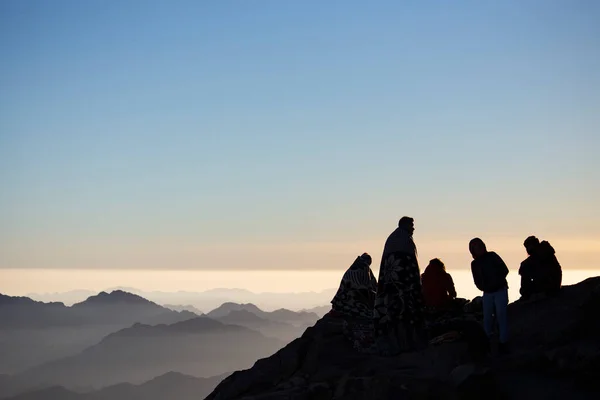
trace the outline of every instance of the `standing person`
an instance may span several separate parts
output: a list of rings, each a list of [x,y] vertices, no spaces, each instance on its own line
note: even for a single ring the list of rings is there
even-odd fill
[[[392,355],[422,347],[426,342],[426,337],[424,329],[422,294],[416,246],[413,240],[414,224],[414,219],[406,216],[400,219],[397,229],[391,233],[386,241],[380,266],[377,295],[373,314],[376,338],[381,352],[387,355]]]
[[[484,242],[479,238],[473,238],[469,244],[469,249],[473,259],[471,267],[474,282],[478,289],[483,292],[484,329],[489,338],[493,332],[494,314],[498,323],[499,331],[499,350],[502,354],[507,352],[508,336],[507,306],[508,304],[508,286],[506,278],[509,272],[507,266],[498,254],[488,251]]]

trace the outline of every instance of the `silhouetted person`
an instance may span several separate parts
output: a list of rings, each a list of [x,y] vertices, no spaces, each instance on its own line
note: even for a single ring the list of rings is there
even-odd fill
[[[509,272],[507,266],[498,254],[488,251],[484,242],[479,238],[473,238],[469,244],[469,249],[473,257],[471,268],[474,282],[478,289],[483,292],[483,300],[484,328],[489,338],[492,335],[493,331],[494,314],[498,323],[499,331],[499,347],[501,352],[507,352],[508,334],[507,307],[508,303],[508,286],[506,278]]]
[[[424,304],[428,307],[436,309],[448,309],[453,307],[453,300],[456,299],[457,295],[452,277],[446,270],[444,263],[440,259],[436,258],[430,261],[421,277],[422,288]]]
[[[532,294],[543,292],[543,286],[541,280],[542,269],[541,262],[539,255],[539,249],[540,243],[537,237],[533,236],[529,236],[524,242],[524,246],[528,255],[528,256],[521,264],[519,270],[519,274],[521,277],[521,282],[520,293],[523,298],[529,298]]]
[[[557,294],[560,290],[562,282],[562,268],[555,254],[555,251],[548,241],[542,241],[538,249],[542,268],[545,277],[543,280],[546,293],[550,295]]]
[[[423,346],[427,342],[424,330],[423,309],[420,275],[415,245],[412,237],[414,230],[414,220],[409,217],[402,217],[399,222],[398,227],[388,238],[385,245],[380,266],[377,295],[375,302],[374,314],[375,332],[378,344],[381,352],[388,355],[410,350]]]
[[[521,277],[521,284],[520,293],[525,300],[534,294],[543,293],[550,295],[557,293],[560,290],[562,278],[562,272],[561,267],[555,255],[555,251],[547,241],[540,242],[538,238],[534,236],[530,236],[524,242],[524,246],[528,254],[528,258],[522,262],[519,269],[519,273]]]
[[[377,288],[377,282],[371,270],[370,266],[372,262],[370,254],[364,253],[356,259],[343,275],[338,291],[331,302],[333,310],[342,314],[354,317],[372,318],[374,302]]]
[[[343,329],[345,337],[352,342],[355,349],[362,352],[369,352],[374,350],[374,331],[372,318],[374,303],[377,287],[377,282],[370,268],[372,260],[371,255],[364,253],[356,259],[343,275],[338,291],[331,302],[334,313],[341,314],[344,318],[344,324]]]

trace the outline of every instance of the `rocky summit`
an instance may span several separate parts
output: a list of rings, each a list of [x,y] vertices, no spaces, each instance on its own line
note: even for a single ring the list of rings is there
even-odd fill
[[[257,361],[251,369],[236,372],[223,381],[206,399],[212,400],[345,399],[528,399],[600,399],[600,277],[594,277],[575,285],[563,287],[558,296],[516,302],[509,305],[510,347],[508,354],[499,355],[491,345],[491,351],[487,351],[487,340],[482,347],[480,334],[469,333],[469,329],[452,328],[425,349],[392,357],[361,354],[353,350],[342,334],[343,321],[338,317],[327,314],[300,337],[270,357]]]

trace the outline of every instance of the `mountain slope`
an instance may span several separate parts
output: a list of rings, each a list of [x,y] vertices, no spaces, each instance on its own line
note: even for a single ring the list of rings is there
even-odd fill
[[[465,399],[506,399],[529,400],[533,398],[556,399],[596,399],[600,397],[600,320],[597,313],[600,308],[600,276],[572,286],[563,287],[559,296],[532,302],[517,302],[509,305],[509,319],[511,326],[511,353],[507,356],[485,356],[485,338],[477,322],[464,320],[459,324],[455,321],[444,326],[463,333],[459,340],[432,345],[422,351],[405,353],[395,357],[386,357],[356,353],[342,335],[343,319],[328,314],[297,339],[270,357],[257,361],[252,368],[234,373],[225,379],[206,400],[230,400],[246,398],[275,400],[292,398],[345,399]]]
[[[300,310],[304,312],[314,313],[320,317],[322,317],[326,314],[331,310],[331,304],[315,307],[308,309],[306,309]]]
[[[257,331],[268,337],[276,338],[286,342],[286,343],[300,336],[304,331],[305,327],[298,327],[287,323],[275,321],[263,318],[247,310],[235,310],[222,317],[214,318],[222,323],[243,326]]]

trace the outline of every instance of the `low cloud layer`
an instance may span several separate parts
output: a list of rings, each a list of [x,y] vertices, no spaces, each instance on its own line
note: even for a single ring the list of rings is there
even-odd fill
[[[366,251],[373,255],[376,270],[384,241],[378,240],[326,242],[250,241],[243,242],[201,244],[189,239],[160,238],[132,239],[104,238],[93,240],[88,239],[70,240],[49,239],[43,242],[9,241],[0,245],[0,269],[79,269],[154,270],[196,270],[200,271],[221,270],[338,270],[349,265],[358,254]],[[422,238],[416,237],[420,262],[423,268],[429,259],[436,257],[442,258],[449,268],[468,268],[471,260],[467,249],[468,237],[454,239]],[[559,259],[565,268],[579,269],[600,267],[597,260],[600,255],[600,238],[551,238],[551,242],[556,249]],[[525,255],[521,237],[483,237],[489,248],[501,254],[512,268],[516,268]]]

